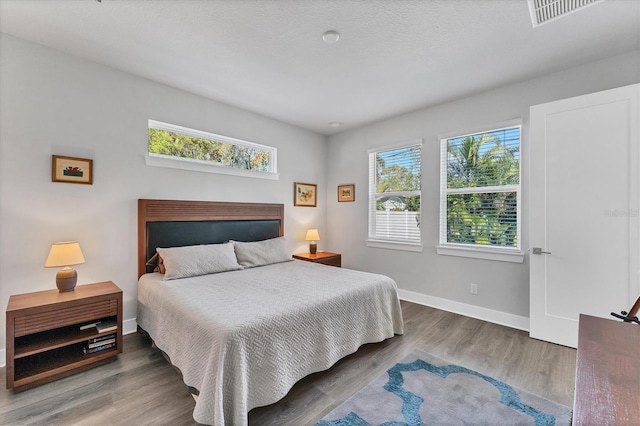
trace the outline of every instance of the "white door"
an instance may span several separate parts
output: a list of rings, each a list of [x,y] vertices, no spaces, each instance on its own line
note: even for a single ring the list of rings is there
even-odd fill
[[[531,169],[530,226],[530,337],[577,348],[578,318],[580,313],[609,318],[612,311],[628,310],[640,293],[639,274],[640,157],[638,128],[640,85],[633,85],[530,107],[530,165]]]

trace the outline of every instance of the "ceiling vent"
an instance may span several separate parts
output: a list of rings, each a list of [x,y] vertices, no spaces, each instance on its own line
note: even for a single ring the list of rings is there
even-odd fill
[[[586,7],[602,1],[603,0],[528,0],[533,26],[534,28],[577,11]]]

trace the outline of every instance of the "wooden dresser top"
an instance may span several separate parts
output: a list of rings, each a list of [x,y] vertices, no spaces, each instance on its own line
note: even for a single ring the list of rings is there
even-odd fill
[[[580,314],[576,372],[576,381],[573,420],[573,425],[611,425],[640,424],[640,326],[618,320],[607,319]]]

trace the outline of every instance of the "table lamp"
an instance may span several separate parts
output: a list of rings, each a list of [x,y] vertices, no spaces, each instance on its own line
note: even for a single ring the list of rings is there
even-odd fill
[[[310,254],[316,254],[317,250],[317,246],[316,241],[320,240],[319,234],[317,229],[308,229],[306,235],[305,240],[307,241],[311,241],[309,248]]]
[[[68,242],[59,242],[53,243],[51,249],[44,265],[46,268],[53,267],[64,267],[56,274],[56,285],[60,292],[64,292],[73,291],[76,285],[77,279],[77,272],[69,266],[86,262],[78,242],[72,241]]]

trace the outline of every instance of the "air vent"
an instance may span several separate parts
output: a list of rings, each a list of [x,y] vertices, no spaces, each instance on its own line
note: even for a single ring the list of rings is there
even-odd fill
[[[602,1],[603,0],[528,0],[532,20],[533,28],[537,27],[551,21],[562,17],[586,7]]]

